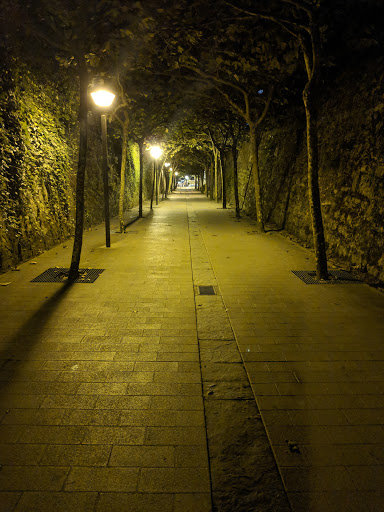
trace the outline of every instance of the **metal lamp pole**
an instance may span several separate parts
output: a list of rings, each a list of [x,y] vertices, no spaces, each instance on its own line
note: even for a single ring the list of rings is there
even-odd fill
[[[107,138],[107,121],[106,114],[101,114],[101,130],[102,140],[103,172],[104,194],[104,210],[105,220],[106,242],[106,247],[110,247],[110,226],[109,203],[109,197],[108,174],[108,161]]]
[[[107,120],[106,115],[104,112],[101,116],[101,127],[102,149],[102,165],[104,189],[104,211],[105,219],[106,241],[106,247],[110,247],[110,228],[109,205],[108,173],[108,163],[107,140]],[[115,97],[114,93],[104,90],[100,90],[90,93],[96,105],[105,108],[110,107]]]

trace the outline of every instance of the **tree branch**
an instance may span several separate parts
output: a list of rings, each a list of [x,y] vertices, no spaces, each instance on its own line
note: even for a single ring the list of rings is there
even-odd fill
[[[273,15],[265,13],[260,12],[256,12],[250,11],[246,9],[238,7],[228,2],[224,3],[237,11],[247,14],[254,17],[259,17],[267,20],[272,21],[278,24],[285,30],[295,37],[299,35],[292,31],[295,27],[299,31],[303,30],[308,31],[308,27],[295,22],[291,20],[286,19]],[[289,28],[289,26],[293,28]]]
[[[256,122],[255,125],[258,126],[263,121],[267,114],[271,101],[273,93],[274,88],[275,87],[271,86],[269,88],[267,100],[264,107],[263,111],[259,118]]]
[[[214,75],[210,75],[203,72],[198,68],[186,65],[182,65],[182,66],[195,72],[201,76],[205,79],[208,80],[225,85],[239,91],[243,95],[245,104],[245,110],[243,110],[232,100],[228,94],[216,85],[215,88],[219,92],[225,97],[228,102],[242,117],[247,118],[249,115],[249,106],[248,95],[246,91],[241,87],[236,85],[231,82],[219,78]]]

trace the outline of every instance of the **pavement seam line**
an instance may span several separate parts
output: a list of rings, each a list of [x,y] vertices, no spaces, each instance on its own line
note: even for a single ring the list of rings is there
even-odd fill
[[[208,458],[209,483],[210,489],[210,503],[211,509],[213,512],[213,496],[212,479],[210,459],[210,454],[207,431],[207,420],[205,403],[204,396],[203,380],[201,358],[201,354],[200,341],[198,335],[197,316],[196,297],[195,293],[194,293],[195,317],[197,337],[197,341],[199,356],[200,381],[201,387],[201,394],[203,402],[204,416],[205,439]],[[190,225],[188,196],[187,195],[186,204],[186,209],[188,229],[189,242],[190,256],[190,264],[192,279],[192,286],[194,291],[194,283],[193,262],[192,255],[191,234]]]

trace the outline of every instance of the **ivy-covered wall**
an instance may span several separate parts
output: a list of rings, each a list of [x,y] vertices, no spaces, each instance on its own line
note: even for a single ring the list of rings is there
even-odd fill
[[[347,269],[355,269],[384,282],[384,126],[383,122],[384,106],[384,63],[377,60],[362,67],[343,72],[333,84],[323,88],[323,100],[320,107],[319,132],[320,156],[320,182],[323,216],[328,256]],[[263,135],[259,149],[260,169],[263,193],[263,209],[267,225],[276,229],[284,230],[305,246],[312,247],[312,234],[308,206],[308,199],[305,124],[303,118],[294,120],[273,130],[266,131]],[[240,205],[243,200],[249,173],[249,145],[244,143],[239,154],[239,179]],[[252,216],[255,210],[253,182],[251,177],[244,205],[244,211]],[[228,185],[230,202],[234,204],[232,180],[232,164],[230,156],[227,161]]]
[[[78,93],[76,80],[57,70],[58,76],[49,77],[33,72],[15,59],[3,59],[0,71],[0,270],[4,270],[38,254],[73,235],[74,225],[78,132],[77,117]],[[101,164],[100,115],[95,112],[89,112],[89,136],[85,190],[85,229],[104,220],[103,199],[104,195]],[[121,132],[113,125],[109,131],[109,191],[111,216],[117,215],[120,178],[121,148]],[[138,204],[139,158],[137,145],[130,142],[127,152],[125,208],[129,209]]]
[[[42,83],[24,66],[12,60],[0,70],[0,78],[0,268],[5,268],[42,251],[68,236],[72,228],[73,196],[70,185],[73,180],[72,162],[75,150],[72,114],[73,103],[70,94],[66,95],[65,101],[58,101],[62,92],[54,81]]]

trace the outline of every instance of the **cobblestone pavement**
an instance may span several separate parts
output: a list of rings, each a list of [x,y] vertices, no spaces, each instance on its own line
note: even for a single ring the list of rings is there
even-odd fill
[[[208,512],[212,510],[286,510],[284,485],[294,512],[369,511],[382,510],[384,473],[383,382],[384,296],[362,284],[306,285],[290,271],[313,269],[313,255],[274,233],[259,235],[250,219],[235,220],[232,210],[224,211],[196,191],[184,191],[154,208],[154,214],[129,225],[125,234],[111,234],[112,247],[105,249],[103,225],[85,234],[82,267],[106,269],[95,282],[69,285],[29,282],[50,267],[68,267],[72,243],[62,244],[0,277],[1,322],[0,471],[0,511],[147,512]],[[235,483],[248,476],[250,462],[255,470],[255,484],[241,486]],[[213,286],[217,295],[201,297],[198,286]],[[229,501],[236,492],[251,498],[250,504]],[[235,409],[240,422],[226,429]],[[237,460],[228,438],[241,455]],[[248,439],[239,441],[244,428]],[[227,477],[233,472],[236,482]]]

